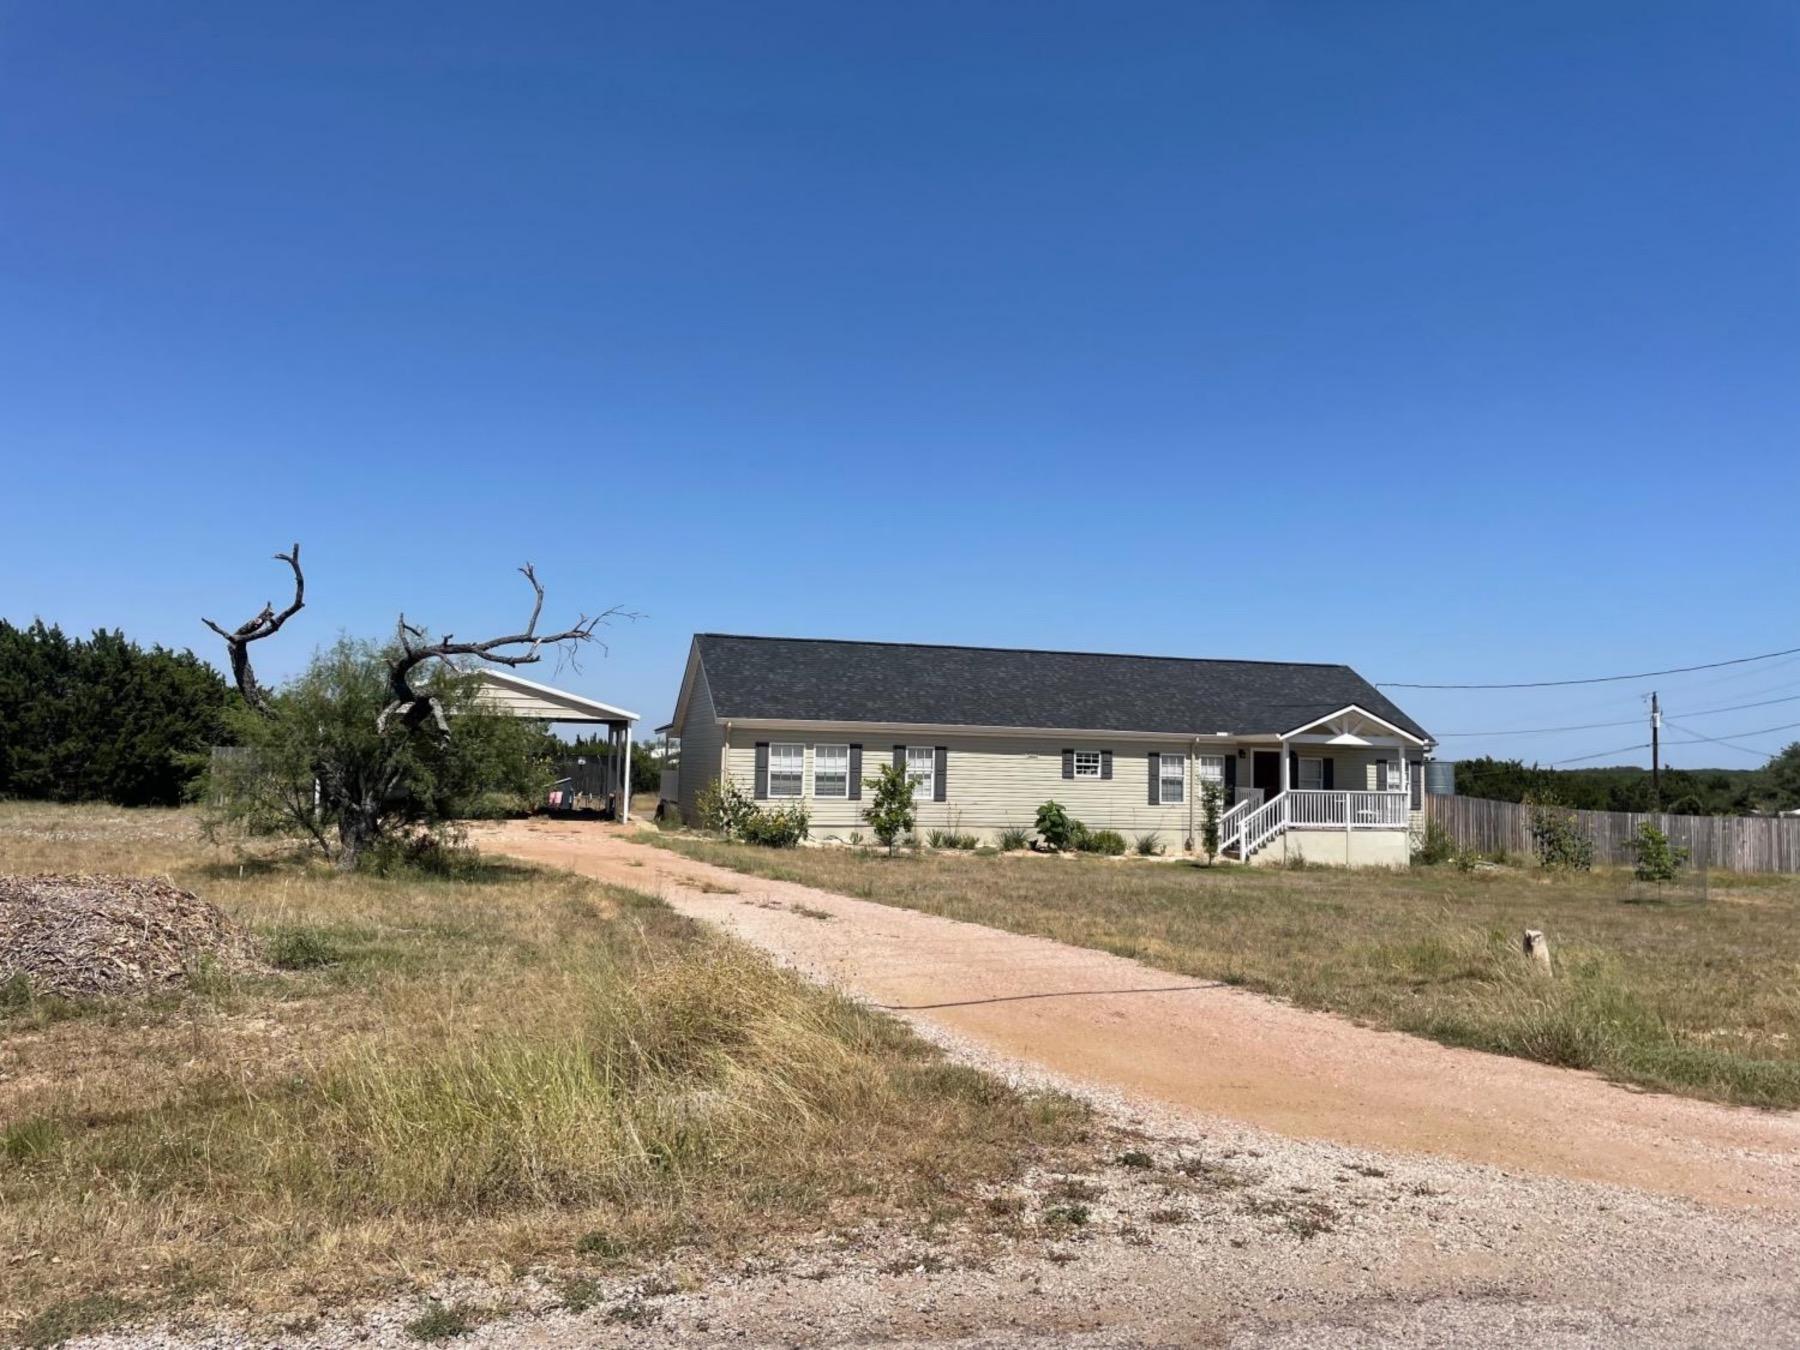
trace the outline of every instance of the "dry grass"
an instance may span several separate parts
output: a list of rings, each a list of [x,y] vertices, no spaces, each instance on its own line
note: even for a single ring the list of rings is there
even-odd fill
[[[0,870],[97,870],[164,875],[214,901],[265,938],[275,974],[206,979],[168,996],[88,1005],[19,998],[0,1015],[0,1251],[0,1300],[7,1336],[37,1342],[170,1305],[241,1307],[294,1320],[358,1296],[423,1285],[449,1268],[505,1278],[531,1267],[571,1276],[684,1244],[719,1253],[788,1229],[978,1208],[981,1191],[1070,1142],[1083,1127],[1079,1111],[1063,1099],[1025,1096],[945,1062],[897,1024],[823,992],[640,896],[567,875],[487,862],[452,880],[344,878],[295,861],[239,859],[204,846],[183,814],[0,806]]]
[[[763,850],[689,836],[665,835],[647,841],[738,870],[1120,954],[1181,974],[1218,979],[1450,1043],[1594,1070],[1629,1083],[1732,1102],[1777,1107],[1800,1107],[1800,877],[1713,878],[1712,898],[1705,904],[1634,902],[1618,872],[1571,876],[1508,868],[1467,873],[1446,866],[1406,872],[1219,868],[1141,860],[923,855],[895,857],[844,849]],[[1525,927],[1544,929],[1552,939],[1558,974],[1547,982],[1532,975],[1515,951]]]

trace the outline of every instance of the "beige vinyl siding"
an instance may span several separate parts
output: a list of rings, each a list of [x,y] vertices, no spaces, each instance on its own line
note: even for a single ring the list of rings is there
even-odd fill
[[[686,716],[677,732],[682,742],[678,783],[679,799],[683,820],[694,822],[696,799],[701,789],[718,778],[722,737],[703,666],[698,666]]]
[[[1337,790],[1377,790],[1376,760],[1385,758],[1389,763],[1390,787],[1398,788],[1400,753],[1390,749],[1368,749],[1318,746],[1314,747],[1294,746],[1291,750],[1302,758],[1333,759],[1333,788]],[[1240,781],[1249,782],[1249,760],[1240,761]],[[1296,773],[1290,786],[1299,787]],[[1265,746],[1256,747],[1266,750],[1273,747]]]
[[[1197,755],[1236,756],[1238,745],[1207,740],[1196,750],[1192,743],[1111,740],[1102,735],[1073,737],[976,735],[887,732],[873,739],[868,730],[808,727],[787,729],[733,728],[727,758],[730,774],[746,793],[754,793],[756,743],[797,743],[805,746],[805,777],[802,798],[767,798],[767,804],[781,806],[796,800],[808,809],[811,837],[823,839],[869,829],[862,816],[870,791],[865,785],[861,801],[813,796],[814,746],[859,743],[862,747],[862,777],[867,780],[892,759],[895,744],[943,746],[947,749],[947,801],[918,800],[916,810],[920,837],[936,827],[971,832],[987,840],[1005,826],[1032,827],[1039,804],[1054,799],[1091,828],[1113,828],[1128,837],[1155,830],[1168,850],[1178,852],[1200,824],[1196,788]],[[1294,748],[1305,757],[1332,758],[1334,787],[1340,790],[1373,790],[1376,780],[1375,760],[1385,757],[1393,767],[1398,754],[1389,750],[1330,747]],[[1148,757],[1152,752],[1183,754],[1186,798],[1181,804],[1151,806],[1148,799]],[[1062,750],[1111,750],[1113,757],[1112,779],[1062,778]],[[1238,782],[1249,785],[1252,761],[1246,756],[1237,760]],[[717,726],[707,759],[716,763]]]
[[[477,701],[487,708],[521,719],[548,721],[557,721],[571,716],[570,706],[529,691],[520,690],[497,684],[486,684],[481,687],[477,695]]]
[[[916,811],[920,836],[935,828],[958,829],[988,838],[1006,826],[1031,827],[1039,804],[1054,799],[1092,828],[1115,828],[1128,836],[1155,830],[1165,848],[1180,851],[1189,833],[1189,804],[1150,806],[1148,800],[1148,756],[1152,751],[1184,754],[1188,797],[1193,793],[1193,750],[1175,738],[1165,743],[1115,741],[1101,736],[1065,738],[888,733],[873,740],[867,731],[806,729],[732,729],[728,759],[731,776],[748,792],[754,791],[755,743],[797,742],[806,746],[805,796],[814,839],[869,831],[861,815],[871,792],[865,785],[862,800],[813,797],[813,746],[820,744],[862,744],[862,778],[873,778],[883,763],[891,763],[895,744],[943,746],[947,749],[947,801],[918,801]],[[1113,779],[1062,779],[1062,750],[1112,750]],[[1204,753],[1227,753],[1215,744]]]

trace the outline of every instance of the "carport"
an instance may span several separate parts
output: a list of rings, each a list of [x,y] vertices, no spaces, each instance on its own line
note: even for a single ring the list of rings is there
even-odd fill
[[[633,739],[633,727],[640,717],[637,713],[532,681],[503,670],[483,669],[474,673],[482,685],[480,700],[495,711],[522,719],[551,723],[607,727],[611,761],[606,780],[607,793],[615,803],[616,819],[629,821],[629,768]]]

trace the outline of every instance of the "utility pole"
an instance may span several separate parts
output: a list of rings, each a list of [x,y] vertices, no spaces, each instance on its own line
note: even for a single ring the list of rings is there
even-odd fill
[[[1657,693],[1653,691],[1651,698],[1651,710],[1650,714],[1652,742],[1652,809],[1660,809],[1660,742],[1661,712]]]

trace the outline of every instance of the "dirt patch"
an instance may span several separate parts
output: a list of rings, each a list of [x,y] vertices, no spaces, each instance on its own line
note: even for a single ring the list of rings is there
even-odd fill
[[[42,874],[35,876],[0,875],[0,983],[23,979],[32,993],[76,997],[108,996],[137,993],[178,983],[205,962],[233,972],[257,966],[254,941],[216,906],[161,880],[127,876]]]

